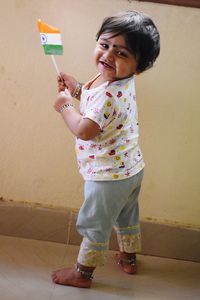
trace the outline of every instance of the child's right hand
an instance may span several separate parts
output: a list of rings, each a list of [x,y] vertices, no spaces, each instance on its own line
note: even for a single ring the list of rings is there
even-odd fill
[[[60,76],[57,77],[58,87],[58,91],[59,93],[63,91],[65,91],[66,87],[64,82]]]
[[[57,112],[61,112],[61,108],[66,104],[68,104],[72,106],[73,106],[73,99],[71,95],[67,89],[65,87],[65,91],[60,91],[56,99],[54,104],[54,108]]]
[[[59,92],[63,91],[67,88],[71,95],[73,94],[76,88],[77,84],[77,80],[73,77],[69,75],[62,72],[61,71],[60,75],[57,80],[58,80],[58,90]]]

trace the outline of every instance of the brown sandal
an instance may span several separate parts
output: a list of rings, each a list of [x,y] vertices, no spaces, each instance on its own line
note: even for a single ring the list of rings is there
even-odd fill
[[[121,258],[121,257],[120,253],[119,253],[115,255],[115,259],[122,269],[125,273],[130,274],[136,274],[137,270],[136,263],[136,256],[129,259]]]

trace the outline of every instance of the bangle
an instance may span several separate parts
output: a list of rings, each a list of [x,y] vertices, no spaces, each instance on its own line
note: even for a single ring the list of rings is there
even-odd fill
[[[82,84],[79,82],[78,81],[75,89],[72,95],[72,97],[76,98],[79,94],[81,90]]]
[[[61,113],[66,109],[70,107],[73,107],[73,104],[69,103],[65,104],[64,104],[59,111]]]

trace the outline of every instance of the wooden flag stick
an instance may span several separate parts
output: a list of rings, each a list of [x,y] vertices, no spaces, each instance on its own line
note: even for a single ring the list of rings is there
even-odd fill
[[[60,76],[60,72],[57,65],[54,55],[51,55],[52,61],[58,75]]]

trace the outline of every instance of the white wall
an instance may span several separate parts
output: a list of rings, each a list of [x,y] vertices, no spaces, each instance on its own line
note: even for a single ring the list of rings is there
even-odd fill
[[[61,29],[64,46],[64,55],[56,59],[61,70],[73,74],[81,81],[86,81],[96,73],[93,63],[92,54],[95,43],[95,35],[104,17],[122,10],[134,9],[141,10],[151,15],[160,30],[161,38],[161,54],[153,69],[137,77],[136,81],[140,116],[141,136],[140,140],[146,163],[145,176],[140,199],[141,215],[142,219],[147,218],[199,225],[200,206],[199,161],[200,145],[199,138],[200,88],[200,58],[200,9],[189,8],[134,1],[120,0],[109,1],[105,0],[50,0],[46,1],[32,0],[8,0],[1,3],[0,16],[1,55],[0,60],[0,105],[1,109],[0,126],[0,197],[18,202],[39,203],[43,205],[65,207],[80,207],[82,200],[82,180],[78,173],[74,149],[74,139],[52,106],[57,93],[56,75],[50,57],[45,56],[41,47],[37,27],[38,18]]]

